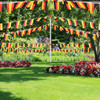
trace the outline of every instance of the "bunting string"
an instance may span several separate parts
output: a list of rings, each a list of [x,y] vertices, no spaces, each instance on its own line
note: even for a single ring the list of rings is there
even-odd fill
[[[71,25],[78,26],[78,22],[80,22],[82,26],[83,29],[87,28],[86,27],[87,22],[88,23],[91,29],[97,29],[95,27],[95,23],[87,21],[78,20],[66,18],[55,16],[54,17],[56,23],[58,19],[62,21],[62,22],[67,21],[69,25]]]

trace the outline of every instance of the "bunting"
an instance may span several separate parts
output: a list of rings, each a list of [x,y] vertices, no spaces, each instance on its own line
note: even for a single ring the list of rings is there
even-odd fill
[[[18,2],[15,7],[14,9],[22,8],[24,6],[25,2]]]
[[[86,27],[85,22],[86,21],[81,21],[82,23],[82,27],[85,28]]]
[[[92,13],[94,12],[94,3],[89,2],[90,3],[87,3],[88,12],[89,10],[91,14]]]
[[[94,24],[93,22],[90,22],[90,27],[93,29],[95,29]]]
[[[10,2],[12,3],[7,3],[7,9],[8,13],[12,13],[10,12],[13,11],[14,7],[14,2]]]
[[[42,10],[45,10],[47,5],[47,0],[43,1],[42,2]]]
[[[59,10],[59,1],[54,0],[54,8],[57,10]]]
[[[3,26],[1,22],[0,25],[0,30],[3,30]]]
[[[12,28],[11,27],[11,22],[9,22],[8,24],[7,22],[7,26],[6,29]]]

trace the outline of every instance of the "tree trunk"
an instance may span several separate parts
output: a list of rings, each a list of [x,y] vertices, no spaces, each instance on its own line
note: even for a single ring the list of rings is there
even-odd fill
[[[94,51],[95,57],[95,62],[100,62],[100,36],[98,39],[97,49],[96,51],[96,46],[92,37],[93,36],[89,34],[89,36],[92,46],[92,50]]]
[[[98,39],[97,50],[95,60],[96,62],[100,62],[100,36]]]

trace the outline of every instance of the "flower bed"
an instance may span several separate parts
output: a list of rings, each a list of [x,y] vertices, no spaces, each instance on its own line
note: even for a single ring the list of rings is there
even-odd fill
[[[85,61],[81,61],[79,62],[74,65],[69,65],[57,66],[57,65],[50,67],[49,67],[45,70],[50,73],[54,73],[67,74],[76,75],[87,76],[96,77],[100,77],[100,62],[98,63],[97,63],[94,61],[89,61],[91,62]]]
[[[30,67],[31,65],[32,64],[28,61],[14,61],[16,62],[10,61],[0,61],[0,67]]]

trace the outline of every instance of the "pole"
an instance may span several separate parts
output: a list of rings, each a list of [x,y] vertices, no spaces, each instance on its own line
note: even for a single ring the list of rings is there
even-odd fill
[[[50,63],[51,61],[51,42],[52,44],[51,39],[51,17],[50,20]]]

